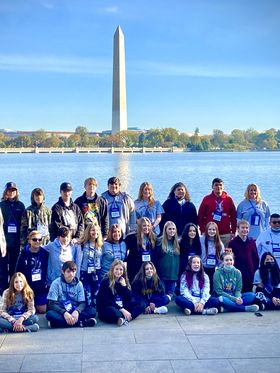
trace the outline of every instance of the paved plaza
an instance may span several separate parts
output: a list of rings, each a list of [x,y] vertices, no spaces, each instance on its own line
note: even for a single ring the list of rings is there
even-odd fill
[[[253,313],[226,313],[213,316],[184,316],[173,303],[169,308],[170,312],[166,315],[143,315],[127,326],[119,327],[99,322],[95,328],[48,329],[44,318],[40,320],[41,330],[37,333],[11,334],[0,334],[0,372],[67,372],[102,373],[117,372],[128,373],[144,372],[181,373],[185,372],[224,373],[243,373],[260,372],[269,373],[280,372],[280,312],[262,312],[263,317],[258,317]]]

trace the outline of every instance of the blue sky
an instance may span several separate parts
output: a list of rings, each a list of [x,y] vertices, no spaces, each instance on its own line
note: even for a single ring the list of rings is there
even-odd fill
[[[92,131],[111,129],[113,34],[119,24],[125,34],[127,82],[128,125],[147,129],[154,128],[172,127],[190,133],[198,126],[201,133],[211,133],[213,129],[220,129],[227,133],[236,128],[244,130],[251,127],[261,131],[271,128],[280,129],[280,0],[143,0],[139,1],[75,0],[0,0],[0,128],[26,130],[38,129],[71,131],[82,124]]]

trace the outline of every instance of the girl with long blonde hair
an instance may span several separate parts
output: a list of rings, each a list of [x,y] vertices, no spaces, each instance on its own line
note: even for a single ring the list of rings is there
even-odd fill
[[[144,307],[140,302],[134,301],[132,299],[131,287],[127,275],[125,264],[120,260],[116,259],[112,264],[108,273],[102,280],[99,291],[97,295],[97,309],[100,321],[101,320],[108,323],[115,323],[119,326],[125,325],[132,320],[144,312]]]
[[[154,261],[156,241],[156,236],[153,232],[151,223],[149,219],[145,217],[143,217],[138,220],[137,225],[137,232],[129,234],[125,239],[126,244],[128,252],[127,260],[127,267],[129,279],[132,282],[135,276],[139,270],[143,262],[150,261]]]

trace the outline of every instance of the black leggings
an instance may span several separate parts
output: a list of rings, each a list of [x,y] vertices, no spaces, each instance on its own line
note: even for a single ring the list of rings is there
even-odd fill
[[[123,315],[116,306],[109,306],[104,308],[98,312],[98,316],[100,320],[109,323],[117,323],[118,319],[122,317],[123,317]],[[129,301],[131,302],[126,303],[123,308],[130,312],[132,317],[132,319],[134,319],[144,312],[145,307],[139,302],[133,301]]]

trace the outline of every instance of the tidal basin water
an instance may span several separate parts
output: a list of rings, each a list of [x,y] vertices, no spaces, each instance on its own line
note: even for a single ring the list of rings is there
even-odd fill
[[[73,197],[75,198],[84,192],[83,185],[84,179],[91,176],[96,178],[98,185],[97,193],[101,194],[107,187],[107,179],[112,176],[119,176],[122,183],[122,189],[130,193],[135,200],[140,184],[144,181],[148,181],[153,185],[155,197],[163,203],[166,199],[172,185],[179,181],[184,182],[188,187],[193,203],[198,207],[204,195],[209,194],[211,190],[211,182],[214,177],[221,177],[225,183],[225,189],[232,197],[237,205],[243,198],[245,189],[248,184],[253,182],[258,184],[261,190],[262,198],[269,203],[272,212],[280,212],[280,182],[279,170],[280,152],[214,153],[192,153],[188,153],[102,154],[0,154],[1,169],[0,178],[0,189],[3,191],[6,181],[15,181],[20,191],[20,198],[26,205],[30,205],[30,194],[32,189],[36,187],[42,187],[46,194],[46,205],[51,206],[58,200],[60,184],[65,181],[70,181],[73,186]]]

